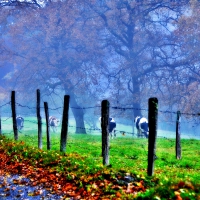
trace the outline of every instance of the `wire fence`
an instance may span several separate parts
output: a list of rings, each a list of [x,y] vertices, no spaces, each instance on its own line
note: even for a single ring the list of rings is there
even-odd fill
[[[124,167],[129,167],[140,155],[140,160],[147,161],[148,149],[148,140],[144,139],[137,140],[136,129],[130,116],[132,115],[133,111],[138,109],[133,107],[126,107],[110,106],[110,116],[114,117],[117,125],[116,130],[116,138],[111,141],[111,155],[117,154],[124,158],[121,162]],[[74,109],[80,109],[84,110],[85,116],[85,127],[77,127],[80,129],[86,130],[87,134],[86,138],[80,134],[75,134],[76,128],[77,128],[72,112],[69,112],[68,137],[67,151],[72,152],[85,151],[85,154],[91,154],[94,160],[99,160],[101,152],[101,128],[99,120],[101,109],[101,105],[95,105],[97,106],[79,107],[71,107]],[[24,140],[33,146],[37,147],[38,143],[38,124],[36,110],[36,106],[32,106],[24,105],[16,101],[16,113],[24,118],[24,125],[23,129],[19,131],[19,140]],[[176,137],[176,122],[177,112],[165,110],[158,110],[158,125],[157,138],[165,139],[174,148],[174,140]],[[181,113],[182,118],[181,125],[181,139],[200,139],[200,132],[199,121],[200,113]],[[1,131],[3,135],[13,138],[14,131],[13,130],[12,114],[11,109],[11,102],[10,101],[0,105],[1,127]],[[55,133],[51,130],[51,150],[59,150],[61,126],[60,125]],[[41,107],[43,141],[43,148],[46,148],[47,143],[46,138],[46,122],[45,118],[44,107],[42,105]],[[49,107],[49,115],[56,116],[61,122],[63,106],[53,107]],[[131,152],[125,152],[124,147],[125,143],[131,146],[139,145],[142,150],[139,155],[133,151]],[[146,108],[139,109],[145,117],[148,117],[148,109]],[[116,161],[112,161],[113,157],[111,157],[111,162],[115,163]],[[80,142],[80,140],[84,140],[84,142]],[[85,143],[89,144],[85,147]],[[132,162],[127,162],[128,160]]]
[[[136,137],[136,130],[133,123],[133,119],[126,117],[129,115],[130,111],[133,112],[133,110],[138,110],[137,108],[129,107],[121,107],[111,106],[110,109],[111,116],[115,118],[117,125],[116,129],[117,137]],[[83,107],[79,108],[73,107],[70,108],[86,110],[85,111],[86,114],[89,110],[89,114],[85,119],[85,127],[77,127],[72,113],[69,113],[69,131],[74,132],[77,128],[81,129],[86,130],[87,134],[101,134],[101,129],[99,120],[101,105],[97,106]],[[187,139],[200,139],[200,113],[181,113],[181,137]],[[175,138],[176,118],[177,112],[171,111],[158,110],[158,138]],[[37,126],[36,107],[27,106],[20,103],[16,102],[16,106],[17,114],[23,117],[25,121],[23,131],[30,130],[37,131]],[[2,124],[2,131],[5,132],[9,131],[12,132],[12,123],[11,102],[6,102],[0,106],[0,112]],[[49,111],[50,115],[54,116],[61,121],[63,115],[61,115],[63,107],[59,106],[60,107],[49,107]],[[42,123],[45,129],[46,123],[44,111],[44,107],[41,106]],[[143,114],[146,118],[148,114],[148,108],[144,109],[139,109]],[[93,114],[99,110],[99,115]],[[58,132],[60,131],[60,127],[58,127]],[[9,124],[5,123],[9,121]]]

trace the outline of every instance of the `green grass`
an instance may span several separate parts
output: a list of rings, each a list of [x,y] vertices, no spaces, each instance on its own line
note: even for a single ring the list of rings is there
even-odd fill
[[[191,192],[189,187],[185,186],[185,190],[180,192],[183,199],[198,199],[197,195],[200,195],[200,158],[199,160],[200,152],[200,140],[190,139],[181,139],[182,154],[182,158],[178,161],[175,156],[175,139],[158,138],[156,146],[156,154],[158,158],[155,162],[154,177],[147,177],[147,172],[148,140],[125,136],[123,136],[114,139],[110,141],[110,165],[106,170],[135,174],[142,179],[146,180],[150,188],[145,193],[138,195],[142,198],[151,197],[164,197],[161,199],[167,199],[169,196],[174,198],[174,191],[180,190],[179,183],[183,181],[189,184],[195,185],[195,189]],[[97,134],[75,134],[69,129],[67,144],[66,156],[67,154],[69,159],[63,158],[62,162],[67,162],[67,170],[77,174],[77,176],[94,173],[103,168],[102,164],[101,149],[101,136]],[[45,128],[43,125],[43,148],[44,152],[40,152],[36,153],[35,149],[37,148],[37,125],[30,121],[29,124],[23,131],[19,133],[19,141],[24,141],[30,148],[29,152],[22,153],[24,157],[40,160],[42,158],[42,163],[47,163],[52,162],[61,155],[59,151],[60,147],[60,133],[51,133],[51,151],[46,151],[46,143]],[[5,134],[7,138],[14,139],[9,120],[4,122],[4,126],[2,126],[3,134]],[[63,164],[57,166],[58,171],[62,171],[66,170]]]

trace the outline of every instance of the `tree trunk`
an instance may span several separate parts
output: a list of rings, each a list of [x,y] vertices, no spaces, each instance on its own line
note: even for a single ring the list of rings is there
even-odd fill
[[[70,93],[68,89],[69,88],[65,89],[66,93],[66,94],[70,95],[70,106],[75,119],[76,125],[76,129],[75,133],[78,134],[86,134],[85,126],[84,121],[84,113],[83,109],[79,106],[76,100],[75,95],[72,90]]]
[[[133,102],[133,109],[134,107],[133,112],[133,118],[138,117],[136,116],[141,116],[142,115],[141,112],[141,107],[139,102],[137,103],[138,102]]]
[[[131,93],[132,93],[133,97],[132,103],[133,107],[133,114],[132,118],[133,124],[132,122],[133,126],[132,128],[133,132],[133,135],[135,135],[135,125],[134,121],[135,117],[140,116],[142,116],[141,112],[141,108],[140,103],[141,102],[140,97],[140,85],[138,80],[137,77],[132,76],[131,83],[131,85],[129,84],[128,88]]]

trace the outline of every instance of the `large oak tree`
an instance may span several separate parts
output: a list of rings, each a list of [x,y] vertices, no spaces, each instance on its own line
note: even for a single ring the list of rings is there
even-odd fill
[[[98,92],[95,88],[101,79],[101,70],[105,70],[101,66],[102,61],[101,44],[97,39],[98,35],[98,28],[93,29],[93,24],[95,23],[91,17],[87,15],[88,8],[80,1],[72,1],[59,2],[52,2],[43,8],[35,9],[25,9],[15,13],[12,24],[10,26],[10,37],[13,48],[13,61],[18,65],[18,70],[15,74],[16,85],[21,88],[24,88],[26,92],[33,92],[36,88],[40,88],[44,92],[50,93],[55,91],[58,87],[70,96],[70,105],[76,121],[76,133],[86,133],[84,122],[84,110],[81,108],[86,106],[81,104],[81,97],[86,95],[94,95]],[[88,102],[90,97],[88,96]]]
[[[174,24],[186,10],[189,1],[170,1],[166,0],[146,1],[124,1],[118,0],[116,1],[93,1],[89,4],[96,14],[97,19],[102,22],[104,28],[101,33],[104,40],[105,48],[111,52],[115,52],[115,57],[121,58],[120,59],[115,69],[109,72],[109,73],[115,83],[117,89],[115,94],[120,97],[125,96],[126,98],[124,105],[130,105],[134,108],[133,113],[134,116],[141,115],[141,109],[143,106],[147,109],[147,99],[152,96],[161,97],[163,102],[164,100],[166,105],[170,105],[169,103],[172,93],[171,89],[174,83],[181,81],[177,75],[186,66],[188,62],[183,58],[181,50],[178,43],[174,39],[174,32],[175,28]],[[115,100],[116,104],[118,101],[116,98]],[[124,91],[128,91],[127,95]]]

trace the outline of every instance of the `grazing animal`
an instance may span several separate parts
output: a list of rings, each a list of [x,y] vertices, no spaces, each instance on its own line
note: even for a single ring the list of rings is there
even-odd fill
[[[57,117],[51,116],[49,118],[49,124],[53,131],[54,132],[58,131],[57,130],[58,125],[59,127],[59,121],[60,123],[59,119],[55,118]]]
[[[18,130],[22,130],[22,129],[24,126],[24,118],[20,116],[17,116],[16,118],[17,128]]]
[[[110,137],[113,138],[113,136],[116,137],[116,132],[115,127],[116,129],[116,123],[114,119],[115,118],[109,117],[109,125],[108,129]],[[99,121],[101,121],[101,117],[100,116]]]
[[[149,135],[149,133],[148,120],[146,118],[139,116],[137,116],[134,120],[135,126],[136,124],[137,132],[137,136],[139,137],[143,137],[144,135],[147,139]]]

